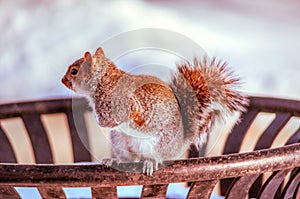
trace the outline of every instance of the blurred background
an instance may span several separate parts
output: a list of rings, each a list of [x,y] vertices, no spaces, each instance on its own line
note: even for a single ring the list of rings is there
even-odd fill
[[[73,95],[59,81],[70,64],[88,50],[93,52],[104,42],[115,36],[126,32],[143,28],[155,28],[171,30],[189,38],[203,48],[209,56],[216,56],[220,59],[227,61],[230,65],[243,80],[242,90],[253,95],[274,96],[288,98],[300,99],[300,56],[298,55],[300,47],[300,1],[284,1],[260,0],[248,1],[233,0],[193,1],[189,0],[185,1],[174,0],[170,1],[146,0],[119,1],[39,0],[26,0],[10,1],[0,0],[0,80],[0,103],[16,101],[59,97]],[[151,43],[160,42],[157,38],[148,36],[139,38],[132,37],[125,41],[120,41],[115,48],[132,44],[138,40],[146,40]],[[143,56],[130,56],[130,58],[119,60],[118,64],[125,66],[133,66],[137,63],[143,63]]]

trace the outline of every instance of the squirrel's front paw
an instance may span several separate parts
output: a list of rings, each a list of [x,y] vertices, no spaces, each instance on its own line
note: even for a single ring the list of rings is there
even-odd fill
[[[154,160],[144,160],[143,163],[143,173],[145,173],[149,176],[151,176],[152,175],[154,170],[158,170],[158,162]]]
[[[119,162],[120,164],[121,160],[114,158],[105,158],[103,159],[102,160],[102,164],[106,165],[107,167],[111,167],[112,166],[114,162],[118,164]]]

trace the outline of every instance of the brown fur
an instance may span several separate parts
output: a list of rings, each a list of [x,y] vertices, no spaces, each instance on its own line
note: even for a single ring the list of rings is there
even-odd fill
[[[88,52],[80,59],[71,64],[62,80],[66,87],[78,93],[84,94],[89,100],[100,126],[111,128],[111,136],[113,156],[118,159],[130,161],[145,160],[144,169],[149,175],[156,168],[156,164],[165,160],[178,158],[188,148],[191,143],[195,143],[199,148],[207,141],[207,135],[217,119],[221,119],[235,111],[245,111],[248,100],[234,89],[238,81],[226,67],[226,63],[216,62],[216,58],[209,62],[206,58],[201,62],[195,59],[193,64],[186,62],[178,65],[178,69],[169,84],[156,77],[148,75],[133,75],[119,69],[115,64],[105,57],[103,50],[99,48],[93,56]],[[78,69],[78,73],[72,69]]]

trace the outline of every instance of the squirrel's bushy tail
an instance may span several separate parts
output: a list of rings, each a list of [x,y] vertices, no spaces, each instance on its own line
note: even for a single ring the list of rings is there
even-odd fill
[[[239,78],[235,77],[232,72],[228,70],[226,62],[217,61],[215,57],[210,61],[205,57],[201,62],[195,58],[193,64],[187,62],[177,65],[178,71],[173,76],[170,85],[178,101],[181,110],[184,132],[185,138],[196,144],[196,146],[200,148],[207,140],[207,135],[216,121],[219,120],[224,120],[229,115],[237,111],[240,112],[245,112],[248,104],[248,99],[236,90],[239,83]]]

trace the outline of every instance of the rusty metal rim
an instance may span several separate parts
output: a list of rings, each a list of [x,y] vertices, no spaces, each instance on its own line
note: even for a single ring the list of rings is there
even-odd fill
[[[67,187],[86,186],[97,186],[104,187],[108,186],[137,185],[142,184],[147,185],[154,184],[167,184],[173,182],[200,181],[225,178],[255,174],[284,169],[292,168],[300,166],[300,143],[292,145],[271,149],[238,154],[234,154],[203,158],[198,158],[181,160],[177,160],[172,163],[166,161],[167,166],[160,169],[151,176],[147,176],[140,173],[142,167],[142,163],[122,163],[118,164],[119,168],[126,169],[134,172],[122,172],[105,166],[101,164],[86,164],[82,165],[74,164],[65,165],[43,164],[18,164],[0,163],[0,185],[19,186],[63,186]]]

